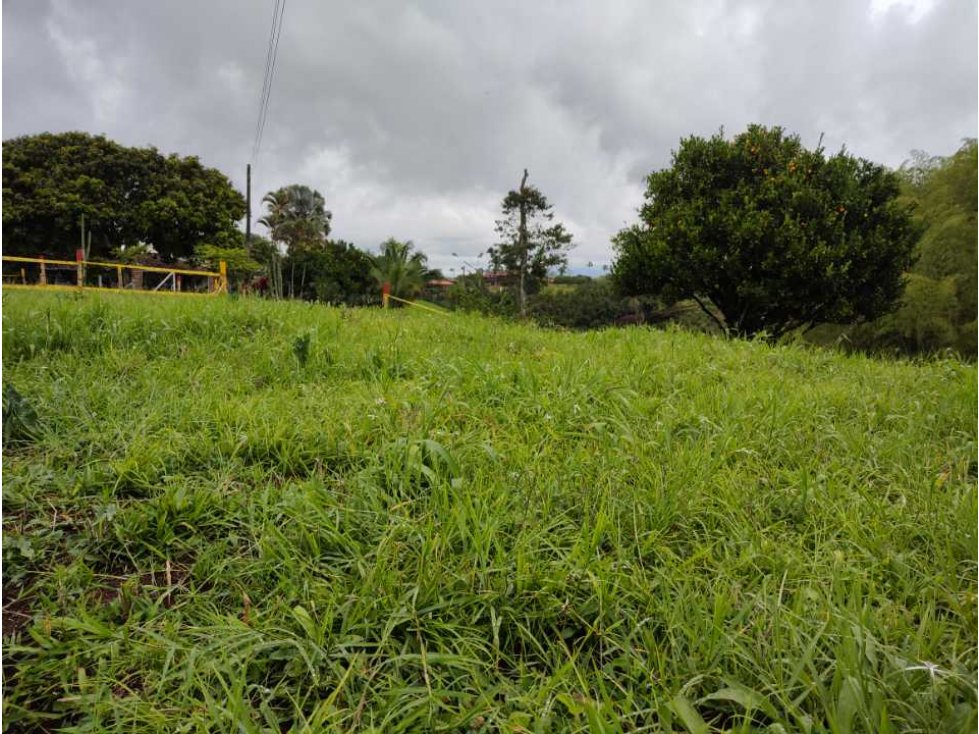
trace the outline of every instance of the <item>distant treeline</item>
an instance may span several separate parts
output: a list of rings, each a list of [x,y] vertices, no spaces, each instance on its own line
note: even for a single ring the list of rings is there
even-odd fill
[[[821,148],[811,152],[779,128],[752,126],[738,137],[685,138],[668,169],[651,174],[639,222],[615,236],[612,272],[600,278],[563,275],[572,235],[554,220],[550,201],[524,178],[503,198],[496,243],[487,247],[489,267],[448,281],[411,242],[390,238],[373,253],[330,237],[333,215],[320,192],[298,183],[269,193],[261,201],[266,237],[253,234],[246,243],[238,225],[244,213],[244,200],[225,175],[190,158],[125,146],[86,133],[42,134],[4,142],[3,227],[6,254],[71,257],[81,242],[90,256],[148,263],[181,261],[214,268],[220,259],[228,264],[232,292],[351,305],[378,305],[383,283],[397,298],[434,300],[447,307],[533,319],[545,325],[581,330],[631,324],[667,324],[731,335],[796,338],[870,352],[911,355],[949,351],[974,359],[977,348],[977,144],[971,139],[947,159],[918,153],[896,172],[843,153],[827,157]]]

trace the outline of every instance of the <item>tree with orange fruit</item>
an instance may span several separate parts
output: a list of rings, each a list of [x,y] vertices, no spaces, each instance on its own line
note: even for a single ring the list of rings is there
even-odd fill
[[[841,152],[827,158],[821,146],[807,151],[798,138],[780,129],[754,125],[730,141],[720,133],[708,139],[692,136],[681,141],[670,168],[650,174],[639,223],[619,233],[612,242],[617,254],[612,276],[626,295],[656,295],[670,302],[692,299],[726,332],[742,336],[766,335],[772,338],[819,323],[852,323],[873,319],[896,308],[920,230],[913,220],[909,206],[899,201],[900,178],[880,165]]]

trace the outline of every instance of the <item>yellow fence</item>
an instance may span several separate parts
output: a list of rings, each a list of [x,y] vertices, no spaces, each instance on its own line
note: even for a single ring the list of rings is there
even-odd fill
[[[437,308],[419,302],[406,300],[389,294],[390,293],[382,293],[382,305],[386,308],[388,305],[387,300],[393,300],[399,302],[434,313],[441,315],[447,315],[451,313],[450,311]]]
[[[226,262],[220,261],[218,272],[108,262],[3,256],[3,288],[22,289],[72,290],[86,289],[143,293],[161,293],[171,295],[215,295],[227,292],[228,286]],[[147,283],[144,276],[148,273],[158,276],[154,285]],[[185,284],[184,278],[191,280]]]

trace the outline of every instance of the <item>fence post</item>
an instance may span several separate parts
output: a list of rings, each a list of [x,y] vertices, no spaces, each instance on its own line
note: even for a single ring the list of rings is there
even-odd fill
[[[122,265],[116,265],[117,275],[117,288],[122,290],[123,286],[123,269]]]
[[[390,292],[390,284],[386,281],[382,286],[382,308],[389,308]]]
[[[47,277],[46,270],[45,259],[42,254],[39,259],[40,259],[40,277],[39,284],[43,286],[47,284]]]
[[[76,250],[77,284],[79,288],[84,288],[84,265],[83,267],[84,251],[80,248]]]
[[[227,267],[226,261],[222,260],[219,263],[219,271],[220,275],[219,282],[219,291],[228,292]]]

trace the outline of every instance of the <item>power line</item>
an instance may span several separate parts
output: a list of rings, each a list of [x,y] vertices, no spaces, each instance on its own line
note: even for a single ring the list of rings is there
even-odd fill
[[[267,51],[262,90],[256,127],[256,132],[252,152],[252,161],[256,160],[260,151],[262,139],[267,118],[272,85],[276,63],[279,40],[281,34],[282,22],[286,0],[275,0],[273,11]]]
[[[252,152],[252,159],[256,159],[260,148],[262,135],[264,128],[271,88],[272,76],[275,60],[275,54],[277,49],[276,40],[280,27],[282,7],[282,0],[275,0],[267,49],[262,88],[257,119],[255,137]]]
[[[260,97],[256,127],[252,150],[252,161],[256,157],[263,110],[264,110],[269,81],[269,69],[270,69],[277,19],[280,7],[280,0],[275,0],[273,8],[272,21],[266,53],[265,66],[263,72],[263,79]]]
[[[269,70],[268,83],[265,98],[265,103],[258,135],[256,150],[256,157],[260,150],[267,117],[270,104],[270,97],[276,65],[277,53],[282,27],[282,17],[284,12],[286,0],[281,0],[277,27],[276,27],[274,44],[272,50],[271,62]]]
[[[260,119],[261,111],[264,105],[268,81],[269,70],[271,62],[272,50],[274,39],[275,30],[279,10],[280,0],[275,0],[273,8],[272,21],[269,38],[267,46],[265,64],[263,72],[263,80],[260,98],[259,113],[259,121]]]

